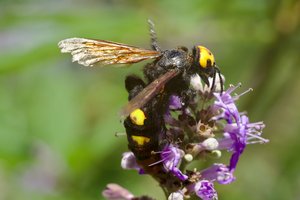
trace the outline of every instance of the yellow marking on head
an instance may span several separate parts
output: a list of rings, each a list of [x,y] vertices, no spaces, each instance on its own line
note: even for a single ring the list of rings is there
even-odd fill
[[[135,124],[135,125],[139,125],[140,126],[144,125],[144,121],[146,118],[145,114],[144,113],[141,109],[137,109],[133,111],[130,115],[131,122]]]
[[[214,66],[215,60],[214,56],[211,52],[210,50],[203,46],[197,46],[197,47],[199,50],[199,63],[202,68],[210,67]],[[210,60],[210,65],[209,63]]]
[[[139,146],[143,146],[144,144],[149,142],[150,140],[150,138],[142,136],[138,136],[132,135],[131,137],[133,141],[135,141]]]

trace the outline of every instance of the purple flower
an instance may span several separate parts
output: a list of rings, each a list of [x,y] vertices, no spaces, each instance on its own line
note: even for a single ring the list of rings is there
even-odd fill
[[[197,182],[194,187],[194,190],[197,196],[201,198],[203,200],[217,200],[218,198],[216,190],[215,191],[213,183],[207,180],[202,180],[198,182]]]
[[[214,104],[214,107],[217,109],[221,109],[223,112],[219,115],[214,117],[215,120],[222,119],[226,120],[229,123],[236,122],[240,120],[239,117],[239,112],[235,104],[235,102],[241,95],[246,94],[244,93],[240,95],[237,95],[233,97],[231,95],[232,92],[239,87],[240,87],[241,84],[238,84],[240,85],[234,87],[234,86],[229,87],[229,89],[221,94],[222,93],[214,93],[216,100]]]
[[[111,183],[106,186],[105,190],[103,190],[102,195],[108,200],[154,200],[153,198],[146,196],[141,196],[139,197],[135,196],[127,190],[119,185],[117,184]]]
[[[123,156],[121,162],[121,167],[124,169],[133,169],[138,171],[140,175],[141,174],[144,174],[144,170],[137,164],[136,159],[136,158],[132,152],[126,152],[121,156]]]
[[[243,151],[246,145],[252,143],[250,144],[257,143],[264,143],[268,142],[268,140],[261,137],[260,138],[261,132],[261,130],[266,126],[261,122],[253,123],[249,123],[249,118],[245,115],[240,116],[240,120],[238,128],[234,128],[234,124],[231,126],[229,125],[223,129],[228,132],[230,136],[230,138],[234,141],[233,144],[233,154],[230,161],[230,169],[233,170],[235,169],[238,161],[239,157]]]
[[[182,108],[182,102],[179,96],[173,95],[171,95],[169,101],[169,109],[176,110]]]
[[[165,147],[161,153],[162,163],[163,161],[164,168],[168,173],[169,171],[181,180],[183,181],[187,179],[188,177],[188,176],[184,174],[179,170],[178,166],[180,163],[181,159],[183,155],[183,151],[171,144]]]
[[[201,171],[201,177],[202,177],[207,180],[213,181],[217,181],[220,184],[228,184],[234,181],[235,179],[235,178],[230,170],[226,165],[222,164],[215,164],[210,167],[206,169]]]
[[[171,95],[169,99],[169,104],[167,109],[165,113],[164,114],[164,120],[166,124],[174,125],[177,124],[177,120],[176,120],[172,117],[171,112],[174,111],[178,110],[182,108],[183,104],[180,97],[176,95]]]
[[[261,130],[266,126],[261,122],[253,123],[249,123],[249,120],[247,116],[243,114],[240,114],[235,104],[235,102],[239,97],[248,92],[252,90],[250,89],[243,93],[239,95],[231,96],[231,94],[234,90],[240,86],[240,83],[237,87],[231,86],[228,90],[221,94],[219,93],[215,93],[216,100],[214,105],[215,109],[221,109],[221,114],[212,118],[214,120],[225,120],[227,123],[224,128],[224,138],[219,140],[219,149],[226,149],[233,152],[230,161],[229,169],[231,171],[235,170],[238,161],[240,156],[243,152],[247,144],[260,142],[261,143],[265,143],[269,141],[261,137]]]
[[[102,194],[106,199],[111,200],[130,200],[134,198],[134,195],[124,188],[120,186],[117,184],[112,183],[107,185],[105,190],[102,193]]]

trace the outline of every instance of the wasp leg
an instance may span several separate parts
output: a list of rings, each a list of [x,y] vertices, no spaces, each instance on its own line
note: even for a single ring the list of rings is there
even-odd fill
[[[213,75],[213,81],[211,86],[211,90],[212,92],[215,88],[213,87],[215,87],[216,75],[216,70],[214,70]]]
[[[220,87],[220,91],[221,89],[220,93],[222,94],[223,93],[224,85],[222,77],[220,71],[217,67],[215,67],[213,73],[213,81],[211,87],[211,91],[215,90],[217,74],[218,74],[219,81]]]
[[[220,69],[216,67],[215,71],[216,69],[216,74],[217,72],[219,77],[221,89],[220,93],[222,94],[224,89],[224,85],[220,70],[218,70]]]
[[[207,76],[203,74],[200,74],[201,79],[202,79],[207,86],[210,86],[209,81]]]
[[[157,36],[154,28],[154,22],[153,24],[152,20],[148,19],[149,28],[151,40],[151,47],[152,49],[157,51],[161,51],[161,49],[158,44],[157,40]]]

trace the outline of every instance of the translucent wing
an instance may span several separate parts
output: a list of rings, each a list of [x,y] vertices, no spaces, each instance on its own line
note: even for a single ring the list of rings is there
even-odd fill
[[[176,76],[180,72],[177,70],[170,70],[163,75],[158,78],[151,83],[139,93],[139,94],[129,101],[127,105],[122,109],[120,113],[121,117],[127,117],[130,113],[136,109],[143,107],[146,103],[157,95],[163,88],[167,82]]]
[[[61,41],[58,43],[59,49],[60,47],[62,53],[71,53],[73,62],[77,62],[82,65],[87,66],[92,66],[97,63],[101,66],[115,64],[129,64],[139,62],[143,60],[155,58],[159,57],[161,55],[159,51],[148,50],[124,44],[107,41],[101,40],[96,40],[80,38],[70,38]]]

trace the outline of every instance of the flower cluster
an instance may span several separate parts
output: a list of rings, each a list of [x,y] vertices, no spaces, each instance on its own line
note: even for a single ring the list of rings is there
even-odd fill
[[[170,96],[169,106],[164,116],[164,122],[167,129],[163,146],[155,155],[159,154],[160,159],[150,164],[149,167],[154,166],[160,166],[167,175],[177,178],[180,184],[175,187],[162,183],[160,185],[168,195],[168,199],[173,200],[187,199],[195,196],[204,200],[214,200],[219,198],[214,187],[214,183],[223,184],[230,184],[236,179],[234,173],[238,162],[243,152],[248,144],[259,143],[265,143],[269,141],[261,137],[262,130],[265,126],[263,122],[259,122],[251,123],[246,113],[240,112],[236,105],[237,100],[243,95],[252,90],[250,89],[240,94],[233,94],[241,85],[233,86],[231,85],[227,90],[220,92],[220,81],[216,80],[216,85],[211,91],[211,88],[202,84],[201,79],[197,74],[191,78],[191,87],[196,95],[187,102],[177,95]],[[217,159],[221,157],[223,151],[231,153],[230,160],[226,163],[214,163],[201,169],[189,169],[189,164],[194,161],[201,160],[208,164],[207,160]],[[125,169],[132,169],[136,170],[141,174],[145,174],[143,167],[137,161],[134,154],[130,152],[123,153],[122,166]],[[107,199],[117,199],[113,196],[117,195],[119,199],[152,199],[148,197],[135,197],[127,191],[118,196],[119,189],[116,195],[113,190],[106,189],[103,194]]]

